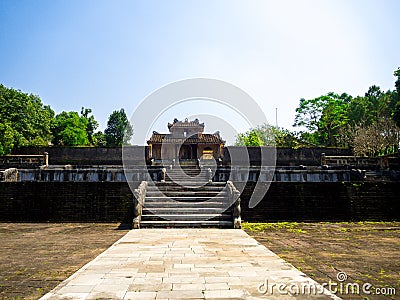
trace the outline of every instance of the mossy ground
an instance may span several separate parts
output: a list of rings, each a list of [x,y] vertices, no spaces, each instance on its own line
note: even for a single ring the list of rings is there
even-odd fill
[[[348,276],[346,283],[358,283],[361,287],[365,282],[373,285],[372,292],[376,288],[396,288],[396,295],[392,296],[372,295],[361,294],[361,296],[337,294],[344,299],[400,299],[400,222],[376,222],[308,223],[283,222],[279,223],[243,223],[243,229],[265,246],[321,284],[330,281],[339,283],[336,277],[338,272],[345,272]]]
[[[283,223],[244,223],[243,227],[251,236],[318,282],[337,281],[336,276],[339,271],[345,272],[348,276],[347,282],[370,283],[375,287],[395,287],[397,295],[391,296],[366,295],[358,296],[338,295],[345,299],[400,299],[400,222],[319,223],[281,222]],[[28,224],[2,223],[0,227],[0,299],[36,299],[50,290],[104,250],[127,232],[123,230],[116,230],[119,224]]]
[[[116,230],[119,224],[55,224],[45,223],[41,224],[13,223],[0,223],[0,299],[37,299],[48,292],[84,265],[110,246],[128,231]]]

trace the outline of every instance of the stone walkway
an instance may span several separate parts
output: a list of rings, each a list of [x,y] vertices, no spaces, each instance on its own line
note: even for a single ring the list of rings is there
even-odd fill
[[[41,299],[203,299],[318,299],[338,299],[301,272],[250,237],[243,230],[227,229],[141,229],[132,230],[103,253],[83,267]],[[306,293],[315,291],[317,295]],[[291,294],[289,290],[296,293]],[[302,288],[305,293],[301,293]]]

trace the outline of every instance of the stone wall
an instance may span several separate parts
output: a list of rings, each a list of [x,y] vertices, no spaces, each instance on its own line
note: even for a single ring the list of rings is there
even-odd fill
[[[338,148],[322,148],[316,147],[314,148],[300,148],[296,149],[290,148],[276,148],[276,166],[296,166],[300,165],[317,166],[321,165],[321,156],[323,152],[325,155],[334,156],[343,156],[354,155],[350,149]],[[249,158],[250,164],[255,166],[260,165],[261,157],[261,152],[259,147],[247,147]],[[224,155],[223,164],[229,164],[230,160],[230,151],[236,151],[243,147],[229,146],[224,148]],[[266,147],[267,156],[269,152],[273,153],[274,149]]]
[[[49,165],[64,165],[68,164],[75,165],[84,165],[88,166],[93,165],[122,165],[122,147],[39,147],[27,147],[15,150],[13,154],[40,154],[46,152],[49,154]],[[128,151],[130,160],[133,164],[142,160],[147,156],[148,147],[136,146],[125,147]]]
[[[6,167],[8,168],[12,167],[16,168],[31,167],[37,167],[41,166],[48,165],[48,155],[45,151],[44,153],[27,155],[10,155],[0,156],[0,167],[2,168]]]
[[[133,196],[127,183],[109,182],[0,182],[0,221],[25,222],[114,222],[129,223],[132,218]]]
[[[386,183],[382,182],[378,183],[366,182],[351,183],[347,182],[343,183],[338,182],[334,183],[321,182],[315,183],[283,182],[273,182],[263,200],[254,208],[250,209],[248,204],[252,191],[254,187],[254,183],[248,183],[245,188],[242,194],[242,219],[246,221],[259,222],[284,221],[354,221],[371,220],[375,221],[388,220],[400,220],[400,201],[398,201],[398,196],[400,192],[400,186],[396,183],[391,182]]]
[[[248,202],[255,183],[248,183],[242,195],[242,220],[247,221],[259,222],[282,221],[319,221],[400,220],[400,202],[398,198],[400,187],[398,183],[373,183],[369,182],[359,183],[332,183],[328,182],[312,183],[290,182],[273,182],[264,199],[253,209],[248,208]],[[0,221],[21,222],[114,222],[129,223],[132,219],[132,194],[126,182],[0,182]]]
[[[8,169],[0,171],[0,182],[4,181],[9,182],[14,182],[18,181],[18,170],[15,168],[8,168]]]
[[[54,165],[63,165],[67,164],[78,165],[122,165],[122,149],[117,147],[112,148],[104,147],[42,147],[40,148],[28,147],[15,150],[15,154],[41,154],[45,152],[49,153],[49,164]],[[314,165],[316,166],[321,164],[321,154],[324,153],[328,156],[346,156],[353,155],[352,151],[348,149],[336,148],[301,148],[297,149],[287,148],[277,148],[276,153],[278,167],[279,166]],[[132,163],[148,156],[148,147],[138,146],[133,146],[125,148],[129,151]],[[247,148],[251,165],[260,165],[260,149],[257,147],[249,147]],[[230,146],[223,149],[224,156],[223,163],[228,165],[230,160],[229,151],[235,151],[238,147]]]

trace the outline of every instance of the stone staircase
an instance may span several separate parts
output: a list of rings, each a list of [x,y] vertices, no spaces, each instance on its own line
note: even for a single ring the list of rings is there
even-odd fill
[[[209,182],[207,172],[201,172],[199,168],[188,167],[181,169],[168,169],[165,179],[165,182],[149,183],[143,193],[143,204],[141,208],[141,215],[139,223],[137,227],[143,228],[164,227],[162,228],[177,227],[203,227],[234,228],[234,205],[231,205],[230,191],[227,187],[227,182]]]

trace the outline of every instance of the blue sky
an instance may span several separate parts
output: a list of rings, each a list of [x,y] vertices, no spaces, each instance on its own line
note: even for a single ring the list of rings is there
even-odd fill
[[[364,94],[373,83],[385,90],[394,88],[393,71],[400,66],[400,42],[398,30],[400,26],[400,0],[377,0],[251,1],[131,1],[19,0],[0,0],[0,83],[30,93],[37,94],[57,112],[73,110],[79,111],[82,106],[91,108],[102,129],[106,126],[107,118],[112,111],[122,108],[130,115],[141,101],[154,90],[174,81],[196,77],[210,77],[230,82],[250,94],[259,104],[270,123],[275,124],[275,108],[278,108],[278,125],[291,129],[299,99],[315,97],[330,92],[346,92],[354,96]],[[178,118],[198,114],[188,106],[173,112]],[[167,131],[160,122],[156,130]],[[218,128],[206,128],[207,131],[213,132]]]

